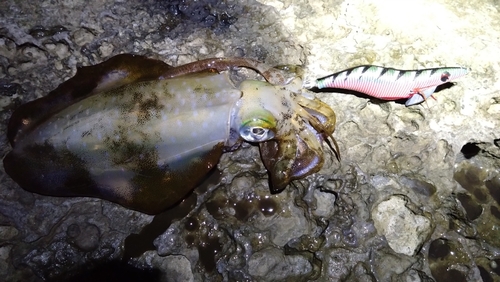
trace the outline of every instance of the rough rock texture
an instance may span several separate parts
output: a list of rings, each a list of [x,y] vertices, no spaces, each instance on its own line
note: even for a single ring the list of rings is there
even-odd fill
[[[430,220],[423,216],[414,214],[411,210],[406,207],[406,201],[398,196],[392,196],[391,198],[378,204],[372,211],[372,216],[374,223],[379,235],[385,236],[386,239],[391,249],[400,254],[404,254],[410,256],[414,255],[416,251],[420,248],[422,243],[427,239],[431,229]]]
[[[2,156],[10,150],[5,134],[7,120],[18,105],[44,95],[75,73],[77,66],[96,64],[118,53],[135,53],[161,59],[173,66],[213,56],[246,56],[273,64],[304,64],[308,78],[317,78],[355,65],[372,64],[404,69],[459,65],[471,68],[469,74],[435,95],[437,99],[408,108],[401,104],[336,93],[317,93],[317,97],[328,103],[337,113],[337,129],[334,135],[340,146],[342,159],[340,165],[330,153],[322,170],[317,174],[294,183],[280,194],[270,195],[266,175],[256,147],[249,146],[224,155],[219,166],[220,172],[177,207],[153,218],[98,199],[47,197],[25,192],[0,169],[0,262],[0,276],[5,281],[44,281],[48,280],[93,281],[99,277],[104,281],[275,281],[432,281],[500,281],[500,55],[500,22],[498,1],[437,0],[391,1],[360,0],[344,1],[240,0],[158,1],[25,1],[5,0],[0,2],[0,138]],[[424,223],[411,230],[412,222]]]

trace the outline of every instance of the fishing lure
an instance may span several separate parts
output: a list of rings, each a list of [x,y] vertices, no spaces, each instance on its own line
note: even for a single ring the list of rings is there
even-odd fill
[[[432,95],[438,86],[456,79],[467,74],[469,69],[461,67],[450,67],[434,68],[419,70],[401,70],[370,65],[364,65],[351,68],[304,84],[304,87],[310,89],[315,87],[319,89],[328,88],[337,88],[357,91],[382,100],[391,100],[408,99],[404,105],[408,106],[414,105],[422,102]]]

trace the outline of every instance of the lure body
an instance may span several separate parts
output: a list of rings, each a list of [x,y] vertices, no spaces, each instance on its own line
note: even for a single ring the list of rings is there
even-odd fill
[[[401,70],[369,65],[365,65],[352,68],[318,79],[311,85],[306,85],[307,88],[317,87],[318,89],[329,88],[335,88],[352,90],[360,92],[382,100],[391,100],[408,99],[405,104],[407,107],[422,102],[433,94],[437,86],[451,81],[464,75],[468,72],[467,68],[459,67],[451,67],[435,68],[419,70]]]

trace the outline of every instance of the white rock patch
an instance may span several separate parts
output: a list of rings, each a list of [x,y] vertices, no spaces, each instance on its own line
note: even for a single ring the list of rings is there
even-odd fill
[[[376,228],[379,235],[384,235],[389,245],[395,252],[411,256],[415,254],[418,249],[428,236],[431,227],[430,220],[423,216],[414,213],[406,207],[406,202],[401,197],[393,196],[391,198],[378,204],[372,211],[372,217]]]

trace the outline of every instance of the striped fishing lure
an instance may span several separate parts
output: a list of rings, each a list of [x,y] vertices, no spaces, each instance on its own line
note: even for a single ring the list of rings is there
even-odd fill
[[[462,76],[468,73],[468,69],[461,67],[450,67],[434,68],[418,70],[401,70],[370,65],[364,65],[351,68],[316,80],[315,81],[304,85],[304,87],[309,88],[317,87],[318,89],[329,88],[335,88],[352,90],[360,92],[382,100],[396,100],[408,98],[405,104],[407,106],[415,105],[422,102],[433,94],[437,86],[449,82]]]

